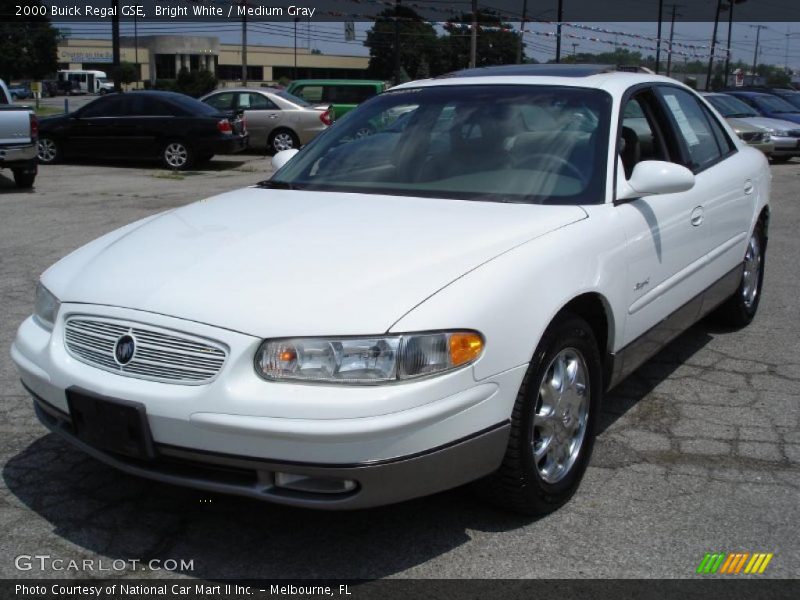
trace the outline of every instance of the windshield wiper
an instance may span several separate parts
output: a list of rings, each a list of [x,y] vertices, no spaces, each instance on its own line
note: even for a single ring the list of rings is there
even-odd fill
[[[275,189],[292,190],[296,189],[293,185],[287,182],[282,181],[264,180],[255,185],[260,188]]]

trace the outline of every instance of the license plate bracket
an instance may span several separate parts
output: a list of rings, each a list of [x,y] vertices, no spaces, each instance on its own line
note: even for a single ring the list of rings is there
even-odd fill
[[[74,432],[77,438],[89,445],[98,449],[139,459],[151,459],[155,457],[154,447],[144,405],[137,402],[104,397],[76,388],[71,388],[66,392]]]

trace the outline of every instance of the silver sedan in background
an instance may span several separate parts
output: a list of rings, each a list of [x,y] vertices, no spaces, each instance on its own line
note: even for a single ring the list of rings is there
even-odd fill
[[[225,88],[213,92],[201,98],[201,101],[223,112],[233,112],[244,115],[249,135],[249,148],[274,152],[301,147],[310,141],[330,124],[330,114],[326,106],[315,106],[283,90],[275,88]]]

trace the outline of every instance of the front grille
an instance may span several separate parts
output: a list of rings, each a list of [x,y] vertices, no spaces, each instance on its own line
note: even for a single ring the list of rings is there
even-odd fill
[[[159,329],[137,323],[94,317],[76,316],[67,318],[65,326],[65,344],[68,351],[74,358],[96,367],[115,372],[121,375],[162,382],[182,384],[202,384],[213,380],[222,368],[227,357],[227,352],[223,346],[214,342],[179,332]],[[118,339],[127,335],[134,339],[135,349],[133,356],[127,364],[120,364],[114,356]]]
[[[759,143],[765,141],[766,134],[762,132],[746,132],[742,134],[742,139],[747,142],[752,143]]]

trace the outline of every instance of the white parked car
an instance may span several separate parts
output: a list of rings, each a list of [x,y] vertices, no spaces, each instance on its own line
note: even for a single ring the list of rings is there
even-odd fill
[[[11,353],[43,423],[89,454],[133,475],[309,508],[353,508],[395,502],[475,481],[477,490],[500,505],[526,513],[550,512],[568,500],[587,469],[604,394],[696,320],[713,311],[730,326],[744,326],[754,318],[761,294],[769,217],[770,174],[764,155],[740,142],[722,118],[691,90],[668,78],[585,66],[512,66],[465,71],[449,77],[405,84],[366,102],[286,162],[293,150],[274,157],[280,169],[265,183],[147,218],[101,237],[62,259],[41,276],[34,315],[21,325]],[[385,128],[367,139],[354,135],[367,124]],[[626,104],[636,103],[640,117],[626,121]],[[392,127],[390,115],[402,115],[402,126]]]

